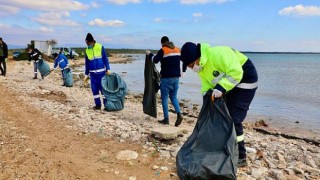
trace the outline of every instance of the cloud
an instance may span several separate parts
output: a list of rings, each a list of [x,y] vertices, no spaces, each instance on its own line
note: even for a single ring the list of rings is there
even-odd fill
[[[153,3],[162,3],[169,2],[171,0],[152,0]]]
[[[141,2],[141,0],[108,0],[106,1],[112,4],[121,5],[125,5],[129,3],[133,3],[136,4]]]
[[[53,12],[43,13],[39,15],[39,16],[35,18],[30,18],[34,21],[44,25],[55,26],[78,26],[79,24],[67,18],[70,17],[70,13],[66,11],[62,11],[64,12]]]
[[[45,27],[41,27],[38,29],[42,32],[54,32],[54,30],[50,28]]]
[[[199,12],[197,13],[193,13],[192,16],[195,17],[202,17],[203,15],[203,14]]]
[[[164,19],[162,18],[156,18],[152,20],[155,22],[158,23],[164,22]]]
[[[56,1],[48,0],[35,1],[27,0],[23,0],[25,1],[19,0],[11,0],[7,1],[1,2],[2,4],[15,7],[21,9],[28,9],[46,11],[69,11],[84,10],[89,8],[89,6],[78,1],[70,0],[54,0]]]
[[[20,11],[20,9],[16,7],[12,6],[4,5],[0,5],[0,17],[9,16],[16,13]]]
[[[113,20],[105,21],[101,19],[97,18],[95,19],[94,20],[89,22],[88,24],[92,26],[97,26],[102,27],[106,26],[115,27],[121,27],[125,25],[126,24],[122,21],[118,20]]]
[[[96,2],[92,2],[90,3],[93,8],[97,8],[102,7],[102,5]]]
[[[232,1],[230,0],[180,0],[180,3],[183,4],[189,5],[196,4],[200,4],[215,3],[220,4],[225,3],[229,1]]]
[[[279,12],[280,15],[286,15],[303,16],[320,16],[320,7],[312,6],[297,5],[295,6],[291,6],[284,8],[281,10]]]

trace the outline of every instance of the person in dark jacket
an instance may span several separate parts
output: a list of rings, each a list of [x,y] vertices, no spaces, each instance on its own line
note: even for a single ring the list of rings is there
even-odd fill
[[[29,61],[30,63],[32,59],[33,63],[34,69],[34,75],[33,79],[37,79],[38,70],[37,69],[37,65],[38,61],[42,58],[41,56],[41,52],[37,49],[33,47],[29,46],[27,50],[29,55]],[[43,80],[43,77],[42,78]]]
[[[239,156],[238,167],[245,166],[247,165],[246,156],[246,152],[244,140],[243,126],[242,124],[247,114],[250,105],[255,95],[255,93],[258,87],[258,75],[254,65],[248,57],[242,53],[232,48],[225,46],[211,46],[206,43],[201,43],[197,44],[190,42],[186,42],[181,49],[181,59],[183,62],[183,70],[188,67],[198,74],[201,80],[201,90],[203,94],[212,89],[212,100],[223,97],[225,94],[226,104],[235,126],[235,128],[239,150]]]
[[[0,65],[1,75],[6,76],[6,63],[8,55],[8,49],[7,45],[0,36]]]
[[[159,62],[161,63],[160,80],[160,88],[162,104],[163,111],[164,115],[164,120],[157,121],[162,124],[169,124],[168,101],[168,97],[169,97],[174,107],[177,114],[177,118],[174,126],[178,126],[182,123],[183,118],[181,114],[179,103],[177,96],[178,91],[179,87],[179,78],[181,77],[180,60],[180,49],[175,46],[169,39],[166,35],[161,38],[161,43],[162,47],[155,56],[149,51],[146,52],[149,57],[155,64]]]

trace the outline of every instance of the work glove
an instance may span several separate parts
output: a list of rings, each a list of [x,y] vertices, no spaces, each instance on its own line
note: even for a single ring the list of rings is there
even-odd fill
[[[90,77],[86,75],[84,79],[84,85],[87,85],[90,78],[88,78]]]
[[[152,52],[150,50],[146,50],[146,55],[148,55]]]
[[[7,58],[5,58],[5,62],[7,62]]]
[[[109,71],[108,69],[106,72],[106,75],[110,75],[111,73],[110,69]]]
[[[214,89],[212,93],[212,97],[210,98],[212,98],[212,102],[214,102],[214,99],[217,98],[221,98],[223,94],[222,92],[217,89]]]
[[[185,72],[181,71],[180,75],[181,73],[181,77],[184,77],[185,76]]]

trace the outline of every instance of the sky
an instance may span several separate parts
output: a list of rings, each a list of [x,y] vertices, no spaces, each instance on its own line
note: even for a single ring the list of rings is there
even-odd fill
[[[87,33],[91,33],[97,42],[103,44],[105,48],[161,49],[160,38],[166,35],[177,47],[181,47],[186,42],[200,43],[205,42],[213,46],[218,45],[229,46],[242,51],[283,52],[320,52],[320,0],[314,0],[91,0],[0,0],[0,35],[10,48],[19,47],[25,47],[32,40],[56,40],[60,46],[85,47],[85,38]]]

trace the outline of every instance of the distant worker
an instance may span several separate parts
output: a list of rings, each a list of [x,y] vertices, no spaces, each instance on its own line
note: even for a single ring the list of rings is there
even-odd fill
[[[37,69],[37,65],[38,61],[42,58],[41,56],[41,52],[37,49],[31,46],[29,46],[27,50],[27,51],[29,55],[29,63],[32,59],[33,61],[34,71],[34,75],[33,79],[37,79],[38,70]]]
[[[8,49],[7,45],[0,36],[0,66],[1,74],[2,76],[6,76],[6,63],[8,56]]]
[[[73,56],[72,49],[70,49],[70,51],[69,55],[71,60],[73,60]]]
[[[166,35],[161,38],[161,43],[162,47],[155,56],[151,52],[147,50],[146,52],[150,57],[155,64],[159,62],[161,63],[160,80],[160,88],[162,104],[164,119],[157,122],[164,124],[169,124],[168,101],[169,96],[177,114],[177,118],[174,126],[178,126],[182,123],[183,118],[181,114],[179,103],[177,96],[178,91],[179,87],[179,78],[181,77],[180,60],[180,49],[176,47],[172,42],[171,43]]]
[[[258,86],[258,77],[257,72],[251,60],[247,56],[236,50],[226,46],[216,46],[210,47],[210,45],[205,43],[195,44],[191,42],[186,42],[181,49],[181,59],[183,62],[183,70],[188,67],[198,74],[201,80],[201,91],[204,95],[208,90],[213,89],[212,100],[216,98],[220,98],[225,94],[226,104],[233,121],[234,121],[239,151],[239,156],[238,167],[245,166],[247,165],[246,156],[246,152],[244,140],[243,127],[242,123],[246,117],[249,106],[253,99]]]
[[[59,66],[61,70],[62,75],[62,79],[66,78],[64,76],[64,70],[68,69],[69,67],[69,63],[67,58],[64,54],[60,53],[59,54],[55,54],[54,57],[54,67],[50,70],[53,71]],[[64,81],[63,82],[62,86],[65,86]]]
[[[103,97],[101,81],[103,77],[107,74],[108,76],[111,72],[110,70],[109,61],[104,46],[96,42],[93,37],[90,33],[88,33],[85,40],[87,47],[85,53],[85,74],[84,83],[86,84],[89,79],[91,80],[91,87],[94,99],[95,105],[93,108],[95,110],[99,110],[101,109],[101,105],[100,94],[101,93],[103,100],[104,105],[106,101],[106,100],[104,96]]]

